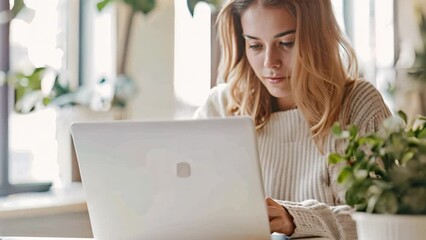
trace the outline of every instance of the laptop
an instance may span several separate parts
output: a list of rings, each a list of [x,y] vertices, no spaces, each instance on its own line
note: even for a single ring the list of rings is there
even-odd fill
[[[76,151],[93,231],[95,239],[106,240],[110,239],[131,240],[187,240],[191,239],[204,240],[269,240],[271,237],[256,143],[253,122],[249,117],[234,117],[222,119],[160,121],[128,121],[77,123],[72,124],[71,131]]]

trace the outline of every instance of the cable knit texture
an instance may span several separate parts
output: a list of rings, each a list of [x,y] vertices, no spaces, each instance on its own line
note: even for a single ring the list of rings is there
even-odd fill
[[[352,209],[344,203],[344,191],[336,181],[341,165],[329,165],[327,160],[328,152],[341,152],[344,148],[344,143],[337,141],[330,135],[325,142],[325,155],[320,153],[311,137],[310,130],[302,113],[297,109],[285,111],[277,112],[272,114],[267,124],[257,134],[258,148],[265,190],[265,194],[275,199],[286,208],[293,218],[296,228],[292,237],[315,236],[326,237],[332,239],[356,239],[356,228],[355,223],[350,216]],[[366,81],[359,81],[350,104],[350,113],[349,117],[350,123],[359,127],[361,134],[376,131],[383,120],[391,115],[381,96],[374,86]],[[212,89],[204,105],[197,109],[194,118],[228,117],[225,108],[228,100],[229,90],[226,84],[220,84]]]

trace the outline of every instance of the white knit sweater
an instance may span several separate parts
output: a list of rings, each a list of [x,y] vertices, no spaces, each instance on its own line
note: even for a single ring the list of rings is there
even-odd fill
[[[334,239],[356,239],[356,226],[350,216],[351,208],[344,204],[344,190],[335,182],[340,168],[336,165],[329,165],[327,159],[328,153],[343,149],[340,142],[335,140],[331,135],[326,142],[324,156],[319,152],[311,137],[309,128],[302,113],[296,109],[273,113],[264,128],[258,132],[258,146],[266,194],[281,203],[288,211],[292,215],[296,228],[292,236],[319,236]],[[360,129],[361,134],[377,130],[381,122],[391,114],[379,93],[372,84],[361,80],[355,89],[355,93],[350,106],[350,123],[357,125]],[[210,94],[205,103],[195,113],[194,118],[223,117],[228,117],[225,110],[228,99],[228,88],[226,84],[220,84],[211,90]]]

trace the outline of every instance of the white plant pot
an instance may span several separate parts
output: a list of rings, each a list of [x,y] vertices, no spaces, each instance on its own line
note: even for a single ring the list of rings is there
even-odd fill
[[[399,240],[403,239],[418,240],[422,240],[426,239],[426,215],[398,215],[376,214],[356,212],[352,214],[352,218],[356,221],[358,238],[360,240]]]

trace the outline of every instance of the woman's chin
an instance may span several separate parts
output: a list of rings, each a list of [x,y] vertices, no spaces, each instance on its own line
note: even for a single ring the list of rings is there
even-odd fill
[[[289,98],[287,97],[291,96],[291,91],[286,89],[278,88],[272,87],[274,88],[268,88],[268,91],[273,97],[278,98]]]

